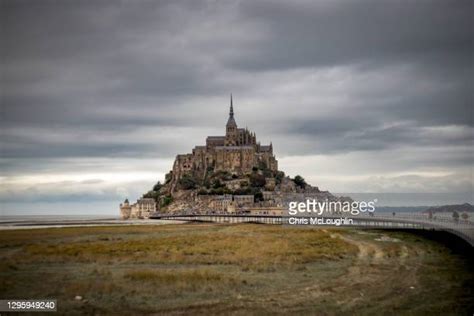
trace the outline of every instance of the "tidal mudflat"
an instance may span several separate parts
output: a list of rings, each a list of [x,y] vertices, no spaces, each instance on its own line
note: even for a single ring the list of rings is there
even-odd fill
[[[0,231],[0,298],[27,299],[56,298],[58,302],[58,314],[215,314],[256,315],[282,313],[287,314],[395,314],[473,314],[474,274],[471,259],[437,242],[412,233],[365,230],[327,229],[303,229],[266,225],[180,224],[176,225],[145,226],[73,227]]]

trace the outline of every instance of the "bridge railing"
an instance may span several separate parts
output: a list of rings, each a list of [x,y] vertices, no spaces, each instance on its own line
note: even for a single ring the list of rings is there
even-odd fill
[[[419,220],[433,222],[448,223],[461,224],[470,225],[474,225],[474,222],[469,218],[465,220],[463,219],[455,219],[451,217],[441,216],[435,216],[430,218],[427,214],[413,213],[396,213],[395,215],[391,214],[381,213],[373,213],[373,215],[367,215],[362,213],[356,216],[365,217],[379,218],[388,219],[400,219]]]
[[[380,228],[415,228],[444,230],[455,234],[466,240],[472,245],[474,245],[474,223],[469,221],[457,221],[453,219],[445,218],[430,218],[421,214],[403,213],[394,215],[390,214],[378,214],[368,215],[362,214],[350,216],[346,216],[339,214],[332,214],[324,215],[325,218],[339,218],[344,217],[353,219],[354,223],[349,226]],[[250,215],[248,214],[154,214],[151,218],[160,219],[191,220],[229,222],[233,223],[240,222],[258,222],[265,223],[280,224],[284,222],[284,218],[292,216],[285,216],[261,214]]]

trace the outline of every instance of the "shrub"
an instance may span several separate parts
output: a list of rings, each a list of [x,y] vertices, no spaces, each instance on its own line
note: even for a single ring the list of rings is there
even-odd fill
[[[168,196],[165,196],[162,200],[161,206],[164,207],[165,207],[172,203],[173,201],[173,197],[170,195],[166,195]]]
[[[211,189],[211,190],[209,194],[214,195],[220,195],[224,194],[224,189],[222,188],[215,188]]]
[[[285,173],[281,171],[279,171],[276,173],[275,180],[276,178],[276,183],[279,184],[281,183],[283,178],[285,177]]]
[[[252,187],[256,187],[260,188],[265,186],[266,183],[265,176],[253,173],[250,177],[250,183]]]
[[[236,189],[234,192],[231,193],[234,195],[247,195],[252,194],[252,192],[251,188],[247,187],[245,188]]]
[[[254,194],[254,198],[255,202],[263,201],[263,196],[262,192],[258,192]]]
[[[266,163],[264,161],[260,161],[258,164],[258,169],[263,170],[264,170],[268,169]]]
[[[156,201],[158,201],[160,196],[160,193],[156,191],[150,191],[146,193],[143,196],[143,198],[152,198]]]
[[[162,185],[160,181],[158,181],[153,187],[153,191],[160,191],[160,190],[162,187]]]
[[[460,220],[459,219],[459,213],[456,211],[454,211],[452,215],[453,219],[456,221]]]
[[[307,184],[304,179],[304,178],[299,175],[297,175],[294,179],[293,181],[295,182],[296,186],[303,188],[304,188],[308,185]]]
[[[204,189],[200,189],[197,194],[200,195],[207,195],[208,193],[208,191]]]
[[[194,177],[188,175],[184,175],[178,182],[181,188],[185,190],[188,190],[195,189],[197,184],[197,180],[193,178]]]
[[[219,179],[217,179],[213,182],[212,187],[215,189],[221,188],[224,187],[224,186]]]

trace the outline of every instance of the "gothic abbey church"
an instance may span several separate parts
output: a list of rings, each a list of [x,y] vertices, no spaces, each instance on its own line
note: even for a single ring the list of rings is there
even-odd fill
[[[237,124],[234,117],[233,103],[231,94],[229,117],[226,126],[226,131],[225,136],[209,136],[207,137],[205,146],[196,146],[191,153],[177,155],[172,170],[171,189],[172,193],[176,184],[183,175],[187,174],[191,174],[203,179],[208,171],[218,172],[219,171],[226,171],[239,176],[250,173],[254,167],[265,165],[265,167],[273,171],[278,171],[278,164],[273,152],[272,144],[268,145],[262,145],[258,142],[255,134],[246,128],[238,128]]]

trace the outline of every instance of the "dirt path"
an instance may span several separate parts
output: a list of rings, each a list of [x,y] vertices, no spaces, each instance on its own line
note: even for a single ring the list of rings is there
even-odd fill
[[[375,264],[381,262],[384,257],[384,253],[381,247],[374,242],[367,242],[356,239],[346,236],[344,236],[338,233],[331,233],[331,238],[339,238],[351,244],[355,245],[359,249],[358,258],[361,261],[369,261]]]
[[[385,243],[391,246],[389,242],[379,242],[374,240],[376,236],[371,240],[354,235],[330,232],[330,237],[339,238],[357,247],[359,251],[353,263],[344,274],[337,278],[321,284],[315,283],[308,286],[269,293],[251,301],[266,302],[273,302],[275,297],[285,297],[288,301],[303,304],[310,301],[319,300],[334,299],[337,305],[343,306],[349,309],[354,308],[361,304],[366,304],[375,297],[387,300],[393,292],[393,288],[401,288],[410,289],[416,285],[416,268],[406,268],[405,263],[406,259],[410,254],[410,250],[405,246],[396,244],[400,247],[399,256],[389,255],[384,248]]]

